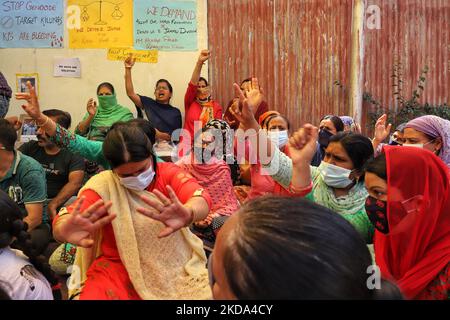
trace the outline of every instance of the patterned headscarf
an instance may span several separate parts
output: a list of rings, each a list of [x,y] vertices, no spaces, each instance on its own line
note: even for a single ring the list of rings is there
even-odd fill
[[[223,147],[223,160],[227,162],[227,158],[231,156],[232,158],[233,156],[233,133],[229,125],[226,121],[218,119],[213,119],[208,122],[202,129],[203,133],[204,132],[210,129],[215,129],[219,130],[222,135]]]
[[[434,139],[440,137],[442,141],[442,147],[440,151],[439,156],[448,167],[450,167],[450,121],[444,119],[437,116],[431,115],[427,115],[414,119],[407,123],[405,128],[411,128],[426,134]]]
[[[350,127],[351,126],[354,124],[354,121],[352,117],[348,116],[340,116],[340,118],[344,124],[345,125]]]

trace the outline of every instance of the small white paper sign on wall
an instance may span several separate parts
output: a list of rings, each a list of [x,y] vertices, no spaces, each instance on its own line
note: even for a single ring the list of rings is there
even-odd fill
[[[63,59],[55,59],[54,62],[54,76],[57,77],[68,77],[77,78],[81,77],[81,64],[79,58],[67,58]]]

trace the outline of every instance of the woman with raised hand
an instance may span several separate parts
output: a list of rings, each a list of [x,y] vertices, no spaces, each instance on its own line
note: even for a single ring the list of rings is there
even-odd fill
[[[103,141],[109,128],[116,122],[123,121],[127,121],[133,119],[133,116],[130,110],[118,104],[114,88],[111,83],[105,82],[99,85],[97,89],[98,107],[96,102],[92,97],[87,104],[87,113],[81,122],[77,126],[75,132],[76,133],[86,137],[91,140]]]
[[[90,140],[80,135],[75,134],[61,126],[45,115],[41,112],[38,99],[36,95],[35,90],[29,83],[29,93],[21,93],[16,95],[16,99],[24,100],[28,103],[21,106],[26,113],[38,123],[42,123],[41,127],[46,133],[52,141],[62,148],[66,148],[78,154],[86,159],[97,163],[106,169],[110,169],[110,165],[104,156],[102,148],[103,144],[103,141]],[[148,120],[140,119],[133,119],[126,122],[128,125],[141,128],[154,145],[156,138],[155,130]],[[122,124],[124,122],[118,122],[111,127]]]
[[[411,299],[435,299],[446,300],[450,299],[450,179],[448,169],[442,161],[431,152],[410,147],[400,146],[384,146],[382,154],[369,163],[366,169],[365,182],[369,195],[366,202],[367,215],[375,228],[374,246],[376,263],[380,268],[383,277],[396,283],[406,298]]]
[[[190,135],[190,141],[185,141],[185,143],[193,143],[195,134],[194,129],[194,124],[197,120],[201,122],[199,128],[203,128],[210,120],[217,119],[222,119],[222,108],[218,102],[211,97],[211,89],[206,79],[200,76],[203,65],[210,57],[210,50],[202,50],[199,56],[186,91],[184,100],[185,108],[185,119],[184,128]]]
[[[308,124],[299,130],[290,138],[288,151],[289,157],[269,143],[267,147],[267,160],[262,164],[263,168],[270,168],[275,169],[271,177],[290,194],[300,196],[304,195],[312,180],[312,191],[306,197],[311,200],[331,209],[344,217],[356,228],[367,243],[372,243],[373,228],[365,212],[365,201],[367,194],[364,184],[364,165],[373,155],[373,148],[370,140],[362,135],[351,133],[338,133],[331,138],[325,152],[325,158],[319,167],[310,166],[311,160],[315,154],[318,135],[318,129]],[[257,86],[252,86],[252,92],[248,92],[246,98],[241,91],[242,110],[239,115],[241,123],[248,129],[258,130],[257,123],[251,111],[254,105],[250,97],[259,95],[259,90]],[[256,148],[261,155],[259,148],[267,144],[262,142],[262,138],[268,140],[263,134],[259,134]]]
[[[241,165],[241,176],[246,177],[250,182],[250,189],[246,186],[236,186],[235,189],[240,196],[240,201],[246,201],[268,194],[272,194],[276,192],[276,183],[269,174],[262,168],[261,164],[258,160],[257,163],[245,164]],[[284,153],[288,155],[288,145],[290,125],[288,119],[276,111],[268,111],[260,116],[258,122],[261,127],[267,134],[269,139]],[[247,148],[246,157],[246,162],[250,161],[250,147],[247,141],[246,144]]]
[[[136,59],[131,55],[124,61],[125,71],[125,84],[127,94],[136,107],[139,118],[143,118],[142,110],[144,111],[148,120],[150,121],[157,131],[157,139],[171,141],[171,137],[174,131],[182,127],[182,118],[180,110],[170,104],[173,93],[173,88],[169,81],[165,79],[159,79],[156,83],[154,91],[154,98],[153,98],[135,93],[132,78],[132,68],[134,67]]]

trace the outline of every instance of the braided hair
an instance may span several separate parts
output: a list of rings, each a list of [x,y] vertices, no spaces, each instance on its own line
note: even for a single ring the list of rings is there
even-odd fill
[[[56,275],[48,263],[47,259],[43,255],[39,255],[31,242],[30,235],[27,231],[28,227],[27,223],[22,220],[22,215],[20,209],[14,201],[4,192],[0,189],[0,248],[4,248],[9,246],[16,237],[17,241],[17,245],[29,259],[30,263],[39,271],[41,272],[50,284],[52,288],[53,294],[55,300],[61,300],[61,294],[59,281]]]

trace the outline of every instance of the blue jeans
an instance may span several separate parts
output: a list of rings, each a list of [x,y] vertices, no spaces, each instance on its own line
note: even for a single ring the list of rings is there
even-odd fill
[[[9,109],[9,104],[10,98],[6,97],[7,96],[0,95],[0,118],[4,118],[6,115]]]

